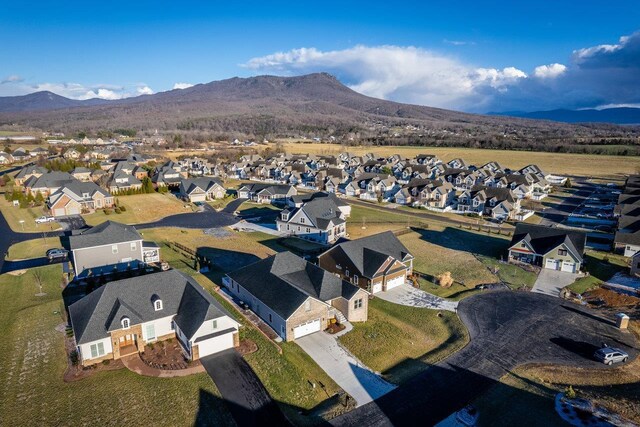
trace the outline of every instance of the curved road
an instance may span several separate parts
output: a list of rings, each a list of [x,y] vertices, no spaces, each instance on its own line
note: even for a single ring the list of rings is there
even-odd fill
[[[591,356],[602,342],[624,349],[634,358],[638,353],[637,343],[631,334],[618,330],[612,322],[594,316],[589,310],[553,297],[531,293],[508,291],[496,291],[469,297],[459,304],[459,314],[470,332],[471,340],[467,346],[444,361],[431,367],[407,383],[375,401],[332,420],[331,424],[337,426],[362,426],[365,419],[367,426],[407,425],[426,426],[435,424],[466,405],[494,384],[505,374],[519,365],[535,362],[608,368],[592,360]]]

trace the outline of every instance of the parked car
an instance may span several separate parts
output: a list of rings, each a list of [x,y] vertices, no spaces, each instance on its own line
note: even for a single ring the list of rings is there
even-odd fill
[[[52,216],[43,216],[36,218],[35,221],[38,224],[51,222],[55,221],[55,218]]]
[[[67,257],[68,253],[66,250],[62,249],[49,249],[46,253],[47,258],[51,261],[51,260],[65,258]]]
[[[623,363],[627,362],[628,358],[629,357],[627,353],[617,348],[611,347],[604,347],[594,352],[594,358],[599,361],[607,365],[611,365],[614,363],[624,362]]]

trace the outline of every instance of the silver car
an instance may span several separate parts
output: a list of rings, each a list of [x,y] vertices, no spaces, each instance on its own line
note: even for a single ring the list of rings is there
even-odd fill
[[[628,358],[629,357],[627,353],[617,348],[611,347],[605,347],[598,350],[594,353],[594,358],[599,361],[607,365],[611,365],[614,363],[624,362],[623,363],[627,362]]]

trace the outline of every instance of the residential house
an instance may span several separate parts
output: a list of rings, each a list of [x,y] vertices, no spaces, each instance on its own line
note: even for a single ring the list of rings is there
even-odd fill
[[[368,316],[368,293],[331,273],[289,252],[282,252],[229,273],[223,280],[223,284],[233,296],[247,303],[252,311],[263,320],[285,341],[291,341],[325,329],[333,318],[343,321],[355,322],[366,321]]]
[[[195,360],[239,345],[238,330],[240,325],[227,310],[193,279],[175,269],[163,272],[153,273],[111,282],[97,289],[68,307],[69,317],[81,365],[88,366],[107,360],[116,360],[130,354],[144,352],[146,345],[175,338],[188,360]]]
[[[66,159],[76,160],[80,158],[82,156],[80,152],[77,150],[73,148],[69,148],[64,152],[63,157]]]
[[[586,234],[574,231],[552,227],[522,223],[517,223],[509,248],[508,258],[510,262],[517,261],[539,266],[543,268],[573,273],[578,273],[584,261],[584,250],[586,242]]]
[[[297,194],[297,190],[292,185],[281,185],[261,184],[255,183],[257,184],[246,184],[241,186],[238,190],[238,198],[246,198],[259,203],[285,203],[288,198]]]
[[[46,196],[54,193],[61,187],[66,184],[76,181],[68,172],[52,171],[39,175],[33,175],[24,181],[23,185],[26,193],[30,193],[35,194],[39,192]]]
[[[93,182],[83,182],[75,180],[74,181],[64,184],[53,193],[49,195],[47,204],[53,216],[58,217],[72,215],[76,215],[93,212],[97,209],[110,208],[114,206],[114,199],[112,195]]]
[[[182,198],[191,202],[202,202],[215,199],[220,199],[224,198],[226,191],[221,181],[216,178],[200,177],[199,178],[183,179],[181,181],[179,189],[179,194]]]
[[[16,175],[14,179],[14,183],[19,186],[22,186],[26,180],[33,176],[39,177],[49,172],[47,169],[43,167],[35,165],[29,165],[31,166],[26,166],[21,169]]]
[[[180,183],[183,178],[187,178],[187,174],[182,172],[179,165],[171,161],[170,161],[160,166],[156,167],[152,176],[152,182],[158,187],[162,186],[173,187],[178,187]]]
[[[630,266],[630,275],[633,276],[640,277],[640,251],[638,251],[631,257]]]
[[[130,190],[136,190],[142,188],[142,182],[135,177],[131,174],[123,170],[116,170],[108,179],[108,180],[106,185],[110,192],[117,193]]]
[[[334,201],[334,197],[318,197],[304,203],[298,208],[286,208],[281,212],[276,222],[277,230],[286,233],[305,239],[314,241],[323,244],[331,244],[346,235],[346,222],[345,217],[340,208]]]
[[[458,203],[457,210],[464,212],[474,213],[480,216],[488,216],[495,219],[502,220],[511,219],[515,217],[520,210],[520,200],[514,196],[510,189],[506,188],[502,188],[477,186],[465,191],[458,197]]]
[[[322,192],[317,192],[313,193],[307,193],[298,195],[294,195],[290,197],[287,201],[287,205],[292,208],[299,208],[303,206],[303,204],[315,199],[327,199],[332,201],[338,208],[342,213],[345,218],[349,218],[351,211],[351,207],[348,203],[343,200],[339,199],[336,195],[332,193]]]
[[[91,176],[92,170],[84,167],[75,167],[71,172],[71,176],[78,180],[83,182],[87,182],[91,181]]]
[[[111,220],[98,225],[74,235],[69,236],[69,248],[71,252],[71,259],[76,277],[81,278],[89,276],[97,276],[110,274],[116,271],[141,268],[147,263],[152,261],[145,259],[143,251],[143,239],[133,225],[125,225]]]
[[[3,151],[0,151],[0,163],[1,165],[5,165],[13,163],[15,161],[14,157],[10,154]]]
[[[373,294],[386,291],[404,284],[408,276],[412,274],[414,257],[391,231],[381,233],[354,240],[341,242],[325,252],[318,257],[318,265],[322,268],[340,276],[343,280],[349,281]]]

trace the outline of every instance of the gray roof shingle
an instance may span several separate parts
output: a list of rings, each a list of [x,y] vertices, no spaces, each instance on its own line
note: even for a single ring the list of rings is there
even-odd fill
[[[79,234],[70,236],[69,241],[70,249],[72,250],[104,245],[120,243],[125,242],[142,240],[142,238],[134,226],[127,225],[112,221],[106,221]]]
[[[69,312],[77,343],[82,344],[109,337],[109,332],[120,328],[122,317],[128,317],[132,326],[137,324],[175,315],[174,320],[182,332],[191,339],[203,322],[226,316],[233,318],[212,296],[191,278],[175,269],[163,272],[149,274],[108,283],[69,306]],[[158,298],[162,300],[163,309],[158,311],[154,309],[153,302]]]

